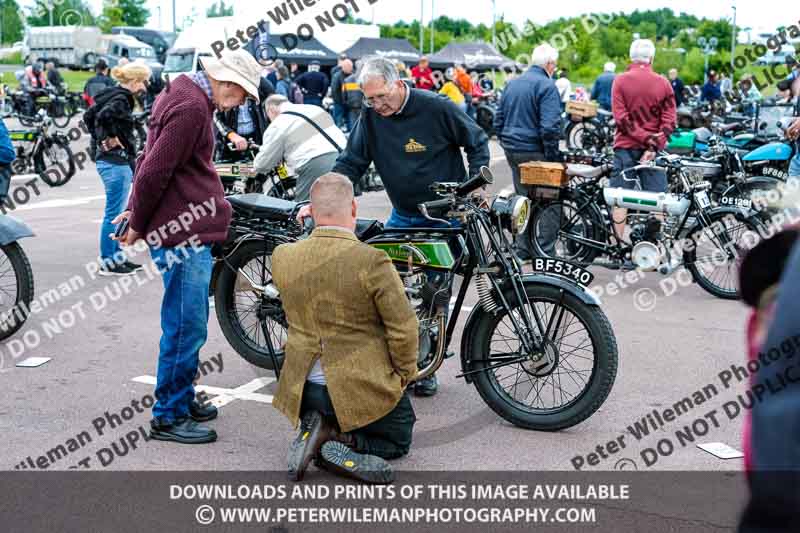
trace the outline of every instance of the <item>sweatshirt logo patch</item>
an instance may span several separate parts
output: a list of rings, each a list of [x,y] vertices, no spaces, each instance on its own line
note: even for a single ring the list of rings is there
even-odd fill
[[[405,153],[418,153],[427,151],[427,147],[411,138],[405,146]]]

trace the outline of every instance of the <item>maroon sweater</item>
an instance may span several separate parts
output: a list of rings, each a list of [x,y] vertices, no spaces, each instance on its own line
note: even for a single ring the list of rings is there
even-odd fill
[[[137,165],[128,207],[132,211],[130,226],[133,230],[143,234],[158,232],[163,246],[174,247],[195,235],[206,244],[226,240],[232,208],[225,198],[221,181],[212,164],[214,138],[212,118],[214,107],[204,91],[183,74],[170,84],[170,88],[160,95],[153,108],[145,152]],[[211,214],[211,201],[217,212]]]
[[[648,149],[663,150],[670,135],[676,128],[676,108],[674,96],[670,82],[665,78],[653,72],[652,67],[646,64],[634,63],[629,66],[626,72],[615,78],[612,91],[612,106],[616,127],[614,149]],[[664,133],[657,141],[651,135]]]

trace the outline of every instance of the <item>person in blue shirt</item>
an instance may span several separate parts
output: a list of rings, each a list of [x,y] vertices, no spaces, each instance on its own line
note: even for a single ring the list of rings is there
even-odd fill
[[[717,75],[715,71],[709,71],[707,81],[703,86],[701,92],[701,101],[711,103],[717,100],[721,100],[722,98],[721,88],[717,82]]]
[[[604,65],[604,72],[598,77],[593,86],[591,95],[591,99],[598,102],[600,108],[607,111],[611,111],[612,107],[612,88],[615,77],[615,72],[616,66],[613,62],[609,62]]]
[[[0,119],[0,203],[6,199],[10,187],[11,169],[11,163],[16,159],[16,153],[11,141],[9,133],[3,121]]]

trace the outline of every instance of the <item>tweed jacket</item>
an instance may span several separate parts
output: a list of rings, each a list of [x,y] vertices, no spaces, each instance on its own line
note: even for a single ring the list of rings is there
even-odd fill
[[[386,253],[362,243],[347,230],[317,228],[305,241],[277,246],[272,257],[272,271],[274,283],[281,293],[289,327],[285,359],[273,404],[296,426],[299,419],[302,396],[307,376],[316,360],[320,359],[337,420],[343,432],[358,429],[385,416],[397,405],[406,386],[417,374],[418,340],[418,321],[406,297],[403,284]]]

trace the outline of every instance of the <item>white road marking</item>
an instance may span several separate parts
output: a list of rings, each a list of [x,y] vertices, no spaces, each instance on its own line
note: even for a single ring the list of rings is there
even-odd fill
[[[29,181],[32,179],[37,179],[40,177],[36,174],[18,174],[20,175],[15,175],[11,177],[11,181],[12,183],[16,182]]]
[[[15,211],[20,211],[37,209],[67,207],[80,205],[84,205],[96,200],[105,199],[106,195],[98,195],[96,196],[90,196],[81,198],[69,199],[59,199],[49,200],[21,206],[15,208]]]
[[[211,386],[199,384],[194,387],[196,391],[204,392],[216,396],[209,402],[214,406],[219,407],[223,406],[235,400],[242,400],[253,401],[261,403],[271,404],[273,399],[272,395],[254,392],[276,381],[274,377],[261,377],[253,380],[239,387],[232,389]],[[156,385],[156,376],[144,375],[132,379],[132,381],[151,385]]]

